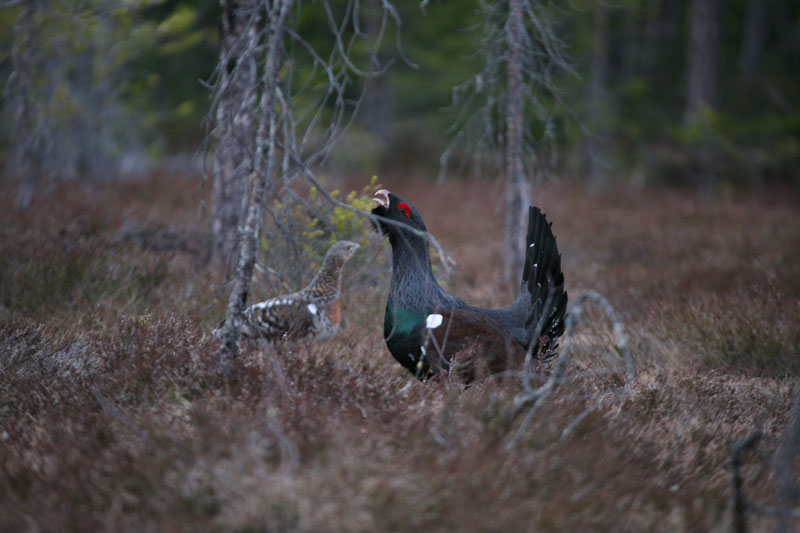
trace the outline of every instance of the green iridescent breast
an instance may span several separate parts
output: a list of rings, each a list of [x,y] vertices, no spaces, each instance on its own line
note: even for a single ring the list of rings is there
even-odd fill
[[[396,307],[389,302],[386,306],[384,324],[384,338],[401,338],[405,337],[411,333],[415,326],[425,319],[425,314],[417,311]]]

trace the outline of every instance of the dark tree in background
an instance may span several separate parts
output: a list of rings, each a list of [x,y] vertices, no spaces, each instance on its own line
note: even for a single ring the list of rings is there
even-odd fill
[[[761,59],[764,51],[767,32],[768,14],[768,5],[771,0],[748,0],[744,20],[744,27],[739,58],[739,68],[744,78],[749,80],[753,77],[757,69],[758,63]]]
[[[446,155],[467,154],[477,173],[509,177],[505,147],[516,153],[507,89],[516,82],[507,71],[518,26],[508,13],[522,11],[523,156],[526,180],[537,180],[544,168],[596,184],[651,183],[717,187],[757,186],[777,181],[795,185],[800,174],[800,107],[799,0],[643,0],[620,2],[526,0],[518,7],[509,0],[465,0],[461,2],[403,2],[396,7],[407,22],[403,32],[410,63],[397,62],[380,77],[370,77],[363,108],[347,142],[331,156],[336,168],[365,175],[400,169],[422,176],[435,172],[436,159],[446,148],[453,115],[443,112],[456,85],[458,139]],[[253,36],[243,29],[246,11],[262,0],[209,0],[106,3],[100,0],[1,0],[0,11],[0,79],[3,83],[0,128],[0,152],[4,179],[14,180],[19,205],[28,204],[34,192],[68,180],[106,180],[125,175],[143,175],[183,160],[182,172],[196,172],[205,129],[199,127],[208,108],[208,89],[197,81],[208,77],[223,54],[227,59],[214,76],[220,90],[212,121],[215,154],[207,166],[217,186],[233,181],[214,194],[210,256],[231,260],[244,207],[237,202],[254,153],[255,97],[233,96],[253,80],[253,60],[239,55]],[[336,46],[357,60],[370,53],[367,46],[348,48],[351,34],[378,36],[386,11],[382,0],[364,1],[356,14],[351,0],[303,3],[295,27],[326,62],[332,56],[329,11],[338,21],[349,10],[350,27]],[[356,99],[364,85],[354,69],[348,71],[358,79],[348,85],[347,99]],[[248,131],[251,142],[227,143],[228,130]],[[563,50],[568,51],[579,77],[562,68]],[[570,108],[587,124],[588,136],[567,113]],[[326,73],[319,68],[309,82],[315,86]],[[258,50],[256,67],[263,67],[263,50]],[[308,57],[296,66],[302,69],[313,63]],[[325,113],[335,107],[335,99],[326,101]],[[361,63],[362,70],[383,70]]]
[[[257,91],[257,72],[256,51],[264,6],[256,0],[222,0],[221,40],[214,136],[216,142],[213,165],[213,182],[211,214],[210,255],[217,259],[228,260],[237,250],[239,225],[243,217],[245,192],[255,150],[254,141],[254,125]]]
[[[716,106],[718,98],[718,81],[720,37],[720,11],[722,0],[693,0],[690,15],[690,35],[687,51],[687,94],[685,115],[687,121],[696,121],[706,107],[712,108]]]
[[[20,181],[16,204],[26,208],[36,189],[64,181],[81,181],[113,178],[130,169],[141,156],[142,148],[139,139],[140,120],[125,107],[121,93],[122,82],[126,77],[128,60],[135,52],[119,37],[123,26],[135,18],[135,13],[129,13],[120,5],[106,6],[104,2],[89,0],[75,5],[65,0],[27,0],[8,3],[20,11],[12,31],[10,71],[4,88],[2,108],[6,118],[2,126],[10,136],[6,171]]]
[[[587,136],[587,149],[589,161],[589,185],[594,188],[598,188],[606,184],[606,166],[603,147],[605,140],[605,124],[609,116],[608,110],[609,104],[607,93],[608,65],[608,19],[607,6],[600,2],[596,2],[593,9],[593,33],[590,72],[587,94],[587,99],[589,107],[586,119],[591,129]]]
[[[510,0],[505,30],[508,52],[506,121],[507,127],[505,150],[506,178],[506,262],[505,279],[511,284],[520,277],[524,263],[526,250],[518,244],[525,234],[527,221],[525,215],[530,197],[529,183],[526,178],[523,152],[524,148],[524,131],[523,127],[525,102],[523,54],[530,40],[525,30],[523,12],[525,0]]]
[[[13,107],[14,122],[20,126],[35,124],[32,80],[33,56],[35,52],[34,43],[36,36],[33,18],[37,10],[37,5],[32,2],[25,6],[16,27],[14,47],[12,51],[13,70],[6,91],[6,106]],[[37,177],[40,173],[40,160],[36,152],[41,149],[41,141],[34,135],[27,135],[18,140],[13,147],[15,153],[12,164],[21,176],[22,182],[17,195],[17,204],[24,208],[29,205]]]
[[[716,148],[711,137],[711,113],[718,103],[718,79],[720,48],[720,12],[722,0],[693,0],[690,13],[689,41],[687,49],[687,84],[685,120],[688,125],[699,128],[703,140],[695,149],[699,166],[698,182],[707,195],[713,194],[717,181],[717,170],[714,161],[716,157]]]
[[[514,288],[521,275],[525,250],[521,243],[525,231],[527,207],[531,200],[529,179],[540,178],[554,160],[554,110],[562,105],[554,80],[555,71],[571,71],[562,51],[563,44],[555,32],[554,15],[559,12],[548,3],[531,0],[499,0],[482,3],[483,19],[478,49],[484,60],[483,68],[467,82],[453,89],[454,106],[462,108],[462,113],[452,128],[457,132],[453,142],[442,157],[443,169],[455,147],[460,146],[483,168],[485,162],[506,176],[506,198],[505,279]],[[552,161],[546,161],[548,152]]]

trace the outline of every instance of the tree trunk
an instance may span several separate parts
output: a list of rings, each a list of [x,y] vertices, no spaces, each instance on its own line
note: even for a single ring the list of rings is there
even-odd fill
[[[390,88],[385,75],[381,75],[365,79],[367,86],[361,106],[361,121],[364,125],[365,129],[374,135],[383,143],[389,143],[390,131],[391,111]],[[380,2],[375,0],[362,1],[360,10],[364,19],[363,27],[367,35],[376,38],[381,31],[383,11]],[[377,57],[380,65],[385,64],[385,58],[379,53]],[[378,68],[379,64],[370,65],[371,68]]]
[[[230,375],[232,362],[238,354],[244,309],[252,277],[258,248],[260,226],[264,216],[264,212],[275,164],[275,150],[278,121],[276,105],[276,93],[278,89],[280,69],[282,65],[283,41],[287,17],[293,0],[276,0],[268,11],[267,17],[269,28],[265,63],[262,82],[262,92],[258,114],[259,122],[253,168],[249,180],[251,189],[237,268],[233,282],[233,287],[229,299],[225,325],[223,329],[220,350],[220,364],[225,374]]]
[[[767,28],[768,0],[749,0],[744,25],[744,33],[740,52],[739,61],[740,72],[745,79],[752,79],[764,50]]]
[[[594,17],[593,46],[591,60],[591,74],[588,99],[590,107],[589,115],[592,132],[589,142],[589,183],[592,188],[599,188],[606,184],[606,177],[604,155],[604,140],[605,135],[604,122],[608,104],[606,86],[607,82],[608,48],[608,19],[606,6],[598,2],[594,6],[593,19]]]
[[[680,47],[675,40],[677,35],[684,9],[684,3],[671,0],[650,0],[648,3],[647,16],[644,27],[644,32],[641,56],[642,60],[642,70],[654,85],[672,84],[672,76],[669,69],[664,68],[664,61],[673,62],[672,52]]]
[[[645,5],[645,16],[644,31],[641,49],[642,72],[650,73],[656,63],[658,50],[661,43],[661,36],[662,24],[661,9],[662,5],[661,0],[648,0]],[[595,5],[595,14],[601,6]]]
[[[215,134],[216,149],[214,154],[210,246],[210,256],[215,259],[230,259],[238,247],[238,231],[244,209],[246,194],[247,177],[252,169],[253,141],[253,120],[257,90],[256,49],[261,16],[256,11],[262,9],[255,0],[220,0],[223,9],[222,22],[222,37]]]
[[[525,94],[523,84],[523,65],[522,58],[524,38],[523,0],[510,0],[509,12],[505,27],[508,51],[507,128],[505,156],[507,180],[506,195],[507,204],[506,235],[505,244],[506,252],[505,279],[514,289],[519,282],[523,267],[526,253],[523,240],[526,230],[527,217],[525,216],[530,196],[529,184],[526,180],[523,156],[523,130]]]
[[[15,200],[18,207],[27,210],[32,199],[41,168],[36,148],[37,137],[31,133],[35,123],[33,107],[32,59],[33,51],[36,41],[36,34],[33,22],[37,8],[37,2],[27,2],[15,27],[14,44],[12,52],[12,81],[9,85],[14,91],[8,89],[6,95],[12,94],[16,126],[27,132],[18,143],[22,146],[16,150],[14,165],[21,175],[20,183]]]
[[[721,0],[693,0],[690,23],[690,40],[688,50],[688,63],[687,96],[685,115],[687,122],[695,120],[706,106],[713,108],[717,104],[720,33],[720,12]]]
[[[720,12],[721,0],[693,0],[690,23],[690,40],[688,48],[688,77],[685,119],[687,124],[699,122],[700,127],[704,128],[704,140],[695,148],[696,158],[699,164],[699,175],[695,178],[706,198],[713,195],[717,185],[717,175],[715,167],[715,149],[710,130],[711,125],[703,116],[704,109],[713,109],[717,102],[718,92],[718,77],[720,34]]]

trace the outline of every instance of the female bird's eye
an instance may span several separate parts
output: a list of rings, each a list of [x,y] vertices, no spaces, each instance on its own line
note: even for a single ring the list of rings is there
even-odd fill
[[[411,218],[410,208],[408,204],[404,202],[400,202],[397,206],[397,209],[402,212],[409,218]]]

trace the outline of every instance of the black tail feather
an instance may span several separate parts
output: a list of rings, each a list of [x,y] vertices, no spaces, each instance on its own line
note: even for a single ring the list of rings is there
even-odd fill
[[[565,327],[564,319],[566,312],[568,298],[564,286],[564,278],[561,268],[561,258],[552,229],[541,210],[535,207],[530,207],[528,229],[526,238],[527,254],[523,272],[522,281],[530,296],[531,307],[525,321],[525,328],[530,336],[527,342],[535,344],[533,352],[534,356],[547,357],[557,347],[559,338]]]

